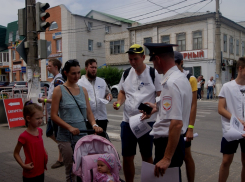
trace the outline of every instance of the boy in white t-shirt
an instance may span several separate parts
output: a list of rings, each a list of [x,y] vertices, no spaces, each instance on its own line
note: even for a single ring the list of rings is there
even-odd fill
[[[220,92],[219,97],[218,111],[221,116],[223,134],[229,130],[230,126],[230,119],[232,115],[236,116],[244,126],[245,131],[245,112],[244,114],[245,108],[245,56],[238,59],[237,65],[238,75],[236,79],[232,81],[225,83],[222,88]],[[227,180],[229,173],[229,168],[231,164],[239,144],[240,142],[241,152],[241,160],[243,165],[241,175],[241,181],[244,182],[245,180],[245,134],[243,139],[228,142],[223,136],[221,143],[221,153],[223,153],[223,158],[219,173],[219,182],[224,182]]]

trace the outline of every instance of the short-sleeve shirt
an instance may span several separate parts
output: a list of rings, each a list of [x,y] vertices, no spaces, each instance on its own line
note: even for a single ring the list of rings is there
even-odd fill
[[[195,77],[193,76],[191,76],[189,80],[192,90],[192,92],[197,91],[198,90],[197,85],[197,81]]]
[[[31,178],[37,176],[38,176],[44,173],[44,169],[46,169],[46,165],[47,163],[48,157],[45,151],[42,137],[43,133],[41,128],[38,128],[39,135],[37,136],[35,136],[25,131],[19,136],[18,140],[23,146],[24,151],[25,155],[25,164],[27,164],[33,162],[33,165],[34,167],[31,171],[23,169],[23,176],[27,178]]]
[[[214,86],[215,83],[214,80],[210,81],[209,79],[208,82],[208,86]]]
[[[62,78],[62,74],[58,73],[53,79],[49,86],[48,97],[46,98],[51,99],[52,99],[53,92],[55,87],[59,85],[62,85],[64,83],[63,79],[58,79],[61,78]],[[47,105],[47,112],[50,117],[51,109],[51,105],[50,103],[46,103]]]
[[[140,113],[138,109],[138,106],[142,103],[149,102],[154,103],[156,102],[155,97],[156,99],[156,92],[161,90],[162,87],[160,81],[160,76],[156,70],[155,71],[155,77],[154,84],[150,74],[150,68],[147,64],[146,67],[144,71],[139,75],[137,75],[134,68],[132,67],[126,79],[124,80],[123,74],[122,76],[119,85],[119,90],[123,90],[125,93],[126,98],[124,106],[123,121],[128,122],[129,122],[129,118]],[[153,114],[150,118],[146,120],[147,122],[156,120],[156,114]]]
[[[181,133],[184,134],[187,128],[189,122],[190,112],[192,100],[192,92],[190,84],[184,73],[183,73],[175,66],[170,69],[166,73],[163,78],[162,85],[162,89],[160,97],[160,102],[158,102],[158,106],[159,110],[157,115],[157,119],[150,134],[154,136],[154,138],[168,137],[169,133],[169,127],[172,120],[182,120],[183,124]]]
[[[235,80],[232,80],[232,81],[225,83],[221,89],[220,94],[219,92],[219,97],[225,98],[226,102],[226,110],[233,115],[242,120],[245,121],[245,116],[244,118],[245,112],[244,114],[245,108],[245,94],[244,94],[240,91],[245,89],[245,85],[238,85]],[[221,115],[222,128],[223,134],[229,130],[230,128],[230,120],[222,116]]]

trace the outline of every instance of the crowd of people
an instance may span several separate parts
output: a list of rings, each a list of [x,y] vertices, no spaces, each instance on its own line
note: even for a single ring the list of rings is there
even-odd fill
[[[205,81],[202,75],[196,78],[188,72],[183,69],[183,58],[182,54],[173,50],[174,44],[154,43],[147,43],[143,45],[149,49],[150,60],[154,64],[154,69],[144,63],[145,55],[143,47],[137,44],[132,45],[127,52],[131,67],[123,72],[119,85],[119,93],[117,99],[113,104],[115,111],[123,107],[123,120],[121,124],[121,141],[123,161],[123,170],[126,182],[133,182],[135,173],[134,160],[138,143],[142,160],[155,165],[154,176],[163,176],[168,168],[177,167],[179,171],[179,181],[182,181],[180,168],[184,161],[186,168],[188,182],[195,182],[195,163],[191,154],[191,142],[196,118],[197,106],[197,100],[203,97]],[[60,75],[61,62],[52,58],[48,63],[48,71],[54,75],[53,81],[51,82],[47,98],[39,98],[38,102],[47,104],[48,118],[46,136],[57,142],[59,151],[57,162],[51,168],[65,166],[66,182],[77,180],[71,169],[73,163],[71,143],[71,133],[75,142],[88,133],[80,133],[80,130],[93,129],[98,135],[105,137],[108,122],[106,106],[103,100],[112,101],[112,95],[104,79],[97,77],[97,63],[95,59],[88,59],[85,63],[86,75],[81,76],[79,62],[75,59],[66,62]],[[23,113],[27,128],[20,136],[14,152],[14,157],[23,169],[23,181],[43,182],[47,161],[47,153],[44,148],[41,125],[43,116],[42,109],[38,104],[29,101],[24,104]],[[229,121],[232,114],[236,115],[245,128],[244,112],[245,74],[245,58],[240,58],[237,63],[238,77],[234,80],[225,84],[220,92],[218,110],[222,117],[223,133],[229,129]],[[229,168],[239,143],[242,149],[242,163],[245,167],[245,139],[229,142],[222,138],[221,149],[223,159],[220,169],[219,182],[227,181]],[[95,178],[99,182],[117,182],[118,177],[111,173],[114,164],[109,155],[103,154],[98,159],[98,173]],[[137,138],[130,127],[131,117],[141,113],[141,121],[147,123],[152,130]],[[207,84],[208,95],[207,99],[212,99],[215,85],[212,76]],[[142,103],[152,108],[151,113],[137,109]],[[24,163],[19,154],[23,146],[26,158]],[[245,181],[245,172],[243,167],[242,176],[242,181]],[[152,154],[153,144],[155,148],[154,160]],[[164,75],[161,80],[159,73]]]

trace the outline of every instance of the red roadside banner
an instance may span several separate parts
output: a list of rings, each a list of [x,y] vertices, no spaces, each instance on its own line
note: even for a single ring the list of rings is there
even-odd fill
[[[11,99],[4,99],[4,105],[7,118],[8,121],[9,129],[14,127],[25,126],[25,121],[23,117],[23,105],[22,98],[15,98]]]

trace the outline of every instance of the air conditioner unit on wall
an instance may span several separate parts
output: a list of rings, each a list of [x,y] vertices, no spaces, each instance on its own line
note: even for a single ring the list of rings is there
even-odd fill
[[[101,47],[101,42],[97,42],[97,46],[100,47]]]

